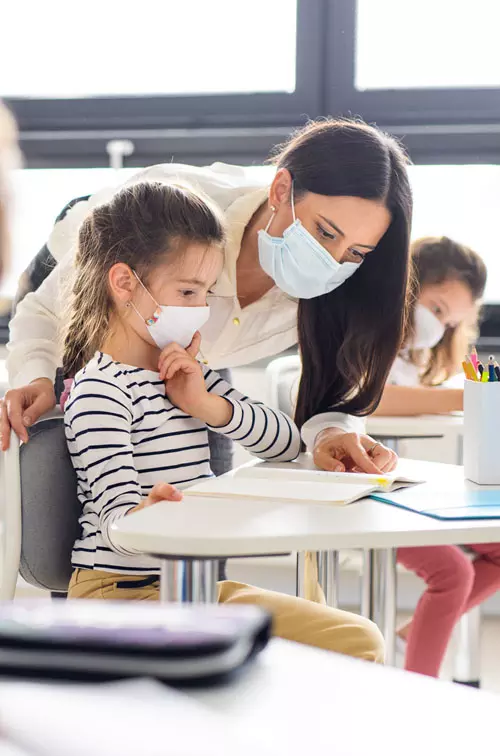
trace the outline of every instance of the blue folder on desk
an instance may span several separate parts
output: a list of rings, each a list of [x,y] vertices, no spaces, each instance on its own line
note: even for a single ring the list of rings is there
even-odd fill
[[[460,486],[458,490],[449,489],[440,489],[435,485],[423,484],[399,491],[374,494],[370,497],[378,501],[439,520],[469,520],[500,519],[500,488],[496,489],[485,488],[484,490],[470,489]]]

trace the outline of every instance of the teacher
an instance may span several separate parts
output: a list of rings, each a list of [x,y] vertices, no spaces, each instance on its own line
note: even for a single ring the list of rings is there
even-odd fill
[[[312,121],[274,151],[275,176],[270,184],[256,178],[243,168],[219,164],[206,168],[169,164],[158,165],[136,173],[125,185],[141,181],[186,182],[215,201],[225,213],[228,229],[224,270],[211,298],[211,317],[202,332],[202,356],[218,371],[277,355],[298,342],[303,363],[295,416],[318,467],[329,470],[360,469],[367,472],[388,471],[396,465],[395,454],[365,434],[361,417],[375,410],[402,340],[409,273],[409,243],[412,203],[405,153],[393,138],[358,120],[328,120]],[[65,315],[64,291],[72,271],[78,227],[89,211],[118,191],[115,187],[72,202],[62,213],[43,252],[54,269],[34,292],[29,293],[20,303],[11,324],[8,365],[11,387],[2,405],[1,426],[3,450],[8,447],[11,426],[21,439],[27,439],[26,428],[55,405],[54,378],[61,362],[60,327]],[[230,450],[210,449],[220,461],[217,472],[230,468]]]

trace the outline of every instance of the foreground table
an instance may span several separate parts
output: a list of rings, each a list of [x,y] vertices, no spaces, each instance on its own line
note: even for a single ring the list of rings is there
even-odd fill
[[[267,733],[276,753],[294,755],[311,753],[347,756],[366,756],[370,754],[402,754],[416,756],[440,754],[469,755],[483,748],[498,750],[498,729],[495,724],[500,704],[500,697],[453,684],[377,665],[275,639],[248,673],[230,686],[218,690],[193,692],[197,700],[224,714],[243,731]]]
[[[2,736],[22,749],[22,753],[59,756],[92,754],[96,756],[162,756],[166,754],[189,756],[303,756],[307,754],[329,754],[341,756],[449,754],[467,756],[473,753],[498,753],[497,717],[500,701],[498,696],[345,657],[275,638],[249,668],[223,687],[187,690],[180,694],[150,680],[108,685],[40,685],[24,682],[0,682],[0,709],[2,713]],[[85,726],[75,728],[75,711]]]

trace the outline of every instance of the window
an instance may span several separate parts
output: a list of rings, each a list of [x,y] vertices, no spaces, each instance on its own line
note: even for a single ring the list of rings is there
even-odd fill
[[[500,27],[500,5],[497,0],[477,0],[472,4],[461,3],[456,0],[405,0],[357,0],[357,11],[355,87],[359,90],[459,88],[500,88],[500,55],[498,41],[498,31]]]
[[[36,149],[47,155],[47,138],[57,144],[55,131],[64,132],[62,150],[67,150],[68,140],[79,132],[80,144],[75,144],[75,155],[80,153],[82,134],[94,139],[97,131],[110,130],[109,138],[122,135],[124,130],[149,131],[164,129],[219,128],[230,125],[299,123],[305,114],[319,115],[320,80],[319,73],[321,14],[324,0],[255,0],[244,4],[228,0],[143,0],[132,13],[120,0],[88,0],[84,6],[59,0],[51,0],[49,14],[45,5],[36,3],[30,11],[30,25],[23,24],[25,5],[8,4],[7,25],[23,29],[23,37],[8,35],[0,50],[0,94],[13,106],[23,132],[35,132],[46,134],[46,140],[35,145],[30,133],[25,151],[29,159]],[[29,58],[14,66],[24,51],[29,51]]]
[[[489,151],[497,159],[500,115],[500,50],[497,40],[500,17],[500,4],[495,0],[477,0],[473,3],[450,0],[332,0],[328,5],[328,37],[326,75],[327,111],[359,114],[366,120],[409,132],[409,141],[413,140],[417,131],[425,136],[425,128],[431,125],[439,126],[445,134],[458,135],[459,150],[462,137],[467,150],[469,134],[474,134],[480,146],[492,127],[496,127],[497,148]],[[431,133],[428,143],[431,147],[435,134]],[[474,131],[479,125],[485,129],[479,133]]]
[[[164,0],[143,0],[134,11],[127,11],[122,0],[86,0],[84,6],[64,0],[50,0],[50,10],[44,2],[30,5],[30,24],[25,24],[26,4],[9,3],[3,12],[2,23],[13,29],[22,29],[22,45],[36,65],[11,65],[19,56],[20,40],[17,35],[6,35],[0,48],[0,94],[14,98],[68,98],[176,95],[197,95],[260,92],[278,92],[291,93],[295,92],[296,32],[297,0],[255,0],[244,4],[228,0],[194,0],[179,2]],[[274,49],[280,54],[273,62],[271,54]]]

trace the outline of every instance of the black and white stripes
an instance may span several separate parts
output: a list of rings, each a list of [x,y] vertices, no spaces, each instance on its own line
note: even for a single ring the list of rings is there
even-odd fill
[[[207,427],[199,421],[187,415],[169,402],[165,395],[165,388],[157,373],[116,363],[106,355],[98,352],[93,360],[77,375],[65,408],[66,433],[69,450],[78,477],[78,494],[84,510],[80,519],[82,534],[73,551],[73,566],[88,569],[97,569],[132,574],[158,571],[156,560],[126,552],[112,542],[110,526],[143,499],[157,482],[166,482],[185,488],[203,478],[211,476]],[[225,427],[211,429],[239,443],[260,458],[285,461],[294,459],[300,450],[300,437],[297,428],[288,417],[242,395],[209,368],[203,368],[208,391],[224,397],[231,403],[233,410],[232,418]]]

